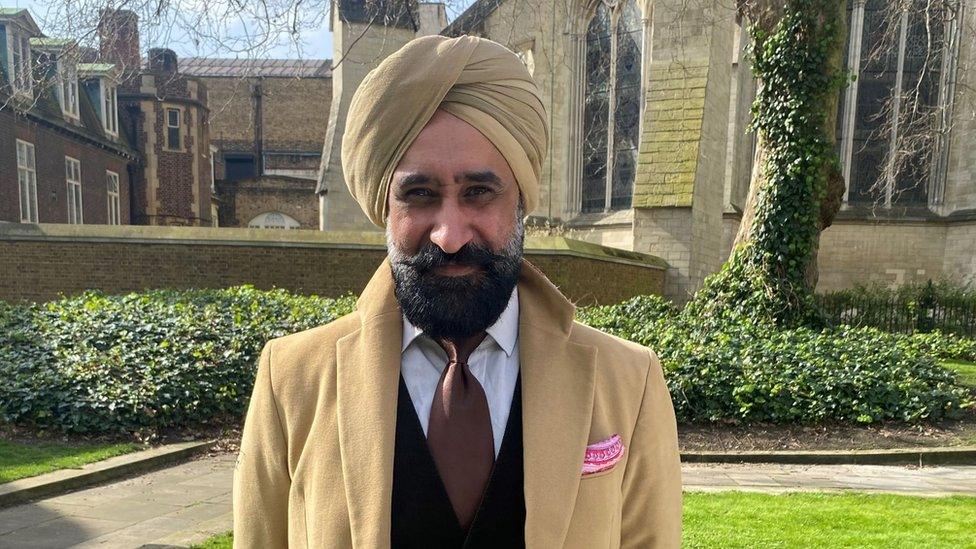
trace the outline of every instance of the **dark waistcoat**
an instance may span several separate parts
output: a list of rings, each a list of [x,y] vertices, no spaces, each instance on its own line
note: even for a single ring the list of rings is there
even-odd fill
[[[524,547],[524,531],[525,513],[523,483],[523,456],[521,394],[521,377],[519,373],[503,440],[484,496],[468,533],[462,531],[427,445],[426,439],[404,380],[400,377],[396,424],[392,498],[391,544],[393,549],[500,548]]]

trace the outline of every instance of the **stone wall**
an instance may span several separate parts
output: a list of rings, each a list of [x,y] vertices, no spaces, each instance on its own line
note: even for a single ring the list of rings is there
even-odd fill
[[[946,225],[941,223],[921,222],[875,222],[842,220],[837,222],[822,233],[819,260],[819,274],[818,292],[827,292],[848,288],[859,283],[865,284],[875,282],[892,285],[938,278],[942,275],[946,248]]]
[[[946,231],[946,244],[943,265],[943,272],[944,276],[976,284],[976,216],[971,216],[968,220],[949,224]]]
[[[265,289],[279,287],[298,293],[331,296],[360,292],[386,255],[384,235],[377,232],[329,232],[298,230],[222,229],[181,227],[37,225],[0,222],[0,300],[51,300],[61,293],[72,295],[91,288],[116,293],[157,288],[220,288],[247,283]],[[666,264],[658,258],[556,237],[530,238],[526,242],[526,258],[541,268],[569,298],[580,305],[614,303],[638,294],[661,294]]]
[[[683,303],[687,301],[697,288],[696,281],[691,278],[689,268],[691,261],[693,243],[691,237],[693,229],[692,208],[661,207],[663,208],[635,208],[634,230],[635,238],[634,250],[647,253],[651,250],[669,264],[664,295],[673,300]]]

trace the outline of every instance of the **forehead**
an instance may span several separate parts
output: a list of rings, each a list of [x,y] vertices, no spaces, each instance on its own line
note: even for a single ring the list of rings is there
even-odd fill
[[[514,175],[506,160],[490,140],[472,125],[451,114],[439,109],[411,144],[394,170],[394,183],[399,184],[404,182],[408,175],[421,173],[446,184],[458,179],[457,175],[476,173],[493,173],[501,185],[515,184]]]

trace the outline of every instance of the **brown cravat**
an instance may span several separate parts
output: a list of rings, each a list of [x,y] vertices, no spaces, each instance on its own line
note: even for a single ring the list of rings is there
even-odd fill
[[[459,342],[442,339],[436,340],[447,353],[449,361],[440,377],[432,404],[428,424],[427,443],[454,510],[462,529],[468,529],[481,502],[494,462],[494,444],[489,410],[486,395],[482,386],[470,371],[467,361],[469,356],[487,334],[483,332]]]

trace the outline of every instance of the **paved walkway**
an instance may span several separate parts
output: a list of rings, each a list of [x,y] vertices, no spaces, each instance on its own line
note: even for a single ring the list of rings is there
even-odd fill
[[[232,528],[231,501],[232,474],[236,455],[228,454],[213,458],[204,458],[122,481],[0,510],[0,549],[119,548],[131,549],[145,545],[166,546],[187,546]]]
[[[923,467],[864,465],[797,465],[775,464],[684,464],[682,468],[682,479],[686,491],[718,491],[737,490],[779,493],[790,491],[848,491],[902,493],[910,495],[969,495],[976,496],[976,466],[953,466]]]
[[[231,485],[235,455],[200,459],[135,478],[14,507],[0,510],[0,549],[115,548],[137,548],[144,545],[163,546],[186,546],[232,528]],[[845,490],[906,493],[916,495],[976,494],[976,467],[916,467],[839,465],[833,466],[761,464],[685,464],[682,473],[686,489],[707,491],[738,490],[777,492],[804,490],[828,491]]]

